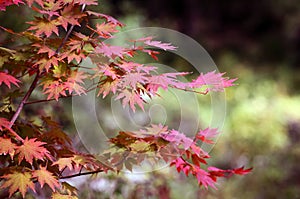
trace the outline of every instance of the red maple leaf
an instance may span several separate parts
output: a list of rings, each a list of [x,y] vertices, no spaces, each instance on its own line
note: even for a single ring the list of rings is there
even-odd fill
[[[11,88],[11,83],[19,87],[18,83],[20,82],[19,80],[12,76],[6,73],[2,72],[0,72],[0,86],[3,82],[4,83],[10,88]]]
[[[7,6],[13,5],[17,5],[21,3],[23,4],[24,3],[23,0],[0,0],[0,11],[5,11]]]
[[[215,189],[216,189],[215,185],[215,181],[211,178],[209,172],[206,171],[197,166],[194,166],[193,171],[193,175],[195,175],[197,179],[199,184],[205,186],[203,187],[208,188],[208,186],[213,187]]]
[[[213,141],[206,138],[211,138],[216,136],[218,133],[218,129],[215,129],[207,128],[203,130],[201,130],[201,131],[197,133],[196,138],[204,142],[211,143],[212,145]]]

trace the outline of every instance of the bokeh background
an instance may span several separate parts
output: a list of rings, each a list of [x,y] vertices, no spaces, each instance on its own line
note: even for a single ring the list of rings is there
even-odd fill
[[[300,70],[300,5],[298,0],[257,0],[251,1],[225,0],[164,0],[101,0],[97,9],[118,19],[127,25],[127,28],[150,26],[162,27],[177,30],[192,37],[204,47],[214,60],[221,72],[226,72],[228,76],[238,78],[238,85],[226,90],[227,115],[222,135],[211,152],[212,158],[210,164],[223,168],[231,168],[243,165],[254,168],[252,173],[246,176],[237,176],[219,181],[218,190],[198,188],[196,180],[176,173],[175,169],[171,170],[165,169],[141,175],[120,174],[119,176],[111,175],[100,175],[95,179],[77,178],[72,181],[80,191],[80,198],[159,198],[164,199],[171,198],[178,199],[182,198],[257,199],[271,199],[276,198],[293,199],[300,198]],[[48,113],[65,126],[66,131],[72,134],[75,130],[70,113],[71,109],[71,101],[67,99],[59,103],[52,103],[45,106]],[[8,12],[0,14],[1,25],[19,31],[24,30],[20,17],[20,11],[25,20],[33,15],[22,6],[18,8],[8,8]],[[199,96],[198,100],[201,107],[201,118],[204,129],[209,124],[210,116],[209,104],[211,98],[204,96]],[[191,66],[173,55],[160,57],[165,65],[176,66],[178,70],[190,70]],[[6,34],[1,32],[0,42],[4,43],[9,41]],[[118,128],[109,126],[109,112],[105,122],[112,132]],[[52,114],[63,107],[67,108],[65,112],[59,115]],[[177,123],[178,117],[168,118],[172,124]],[[171,106],[165,109],[172,111],[171,100],[163,106]],[[37,107],[33,105],[26,107],[28,112]],[[79,138],[75,138],[77,145],[81,147]],[[177,115],[173,111],[170,115]]]

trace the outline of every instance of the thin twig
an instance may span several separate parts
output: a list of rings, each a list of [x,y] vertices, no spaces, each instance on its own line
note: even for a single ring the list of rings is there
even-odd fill
[[[99,170],[92,171],[83,173],[79,173],[71,175],[59,177],[59,179],[66,179],[80,176],[89,175],[102,172],[105,171],[103,169],[99,169]]]
[[[189,92],[197,93],[198,94],[207,95],[208,94],[208,90],[202,92],[200,91],[185,89],[183,88],[179,88],[175,86],[171,86],[169,87],[173,88],[184,91]]]
[[[76,25],[72,25],[66,34],[66,35],[61,43],[55,52],[55,54],[58,54],[61,49],[65,44],[70,35],[73,30],[75,26]],[[86,4],[83,4],[81,10],[81,12],[83,12],[85,8]]]

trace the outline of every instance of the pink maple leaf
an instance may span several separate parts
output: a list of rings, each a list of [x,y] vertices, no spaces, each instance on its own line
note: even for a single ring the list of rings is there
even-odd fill
[[[122,80],[123,87],[126,88],[128,86],[132,88],[132,89],[136,89],[138,83],[139,84],[145,84],[145,83],[147,79],[144,75],[143,73],[129,73],[123,76],[121,82]]]
[[[165,50],[165,51],[170,50],[176,50],[177,47],[174,46],[170,43],[163,43],[160,41],[156,41],[146,40],[144,43],[149,46],[151,46],[159,48]]]
[[[182,144],[185,150],[189,148],[192,145],[193,141],[193,140],[185,136],[184,134],[177,131],[173,129],[173,130],[170,131],[166,133],[161,134],[161,137],[170,142],[174,143],[174,144],[178,145]]]
[[[202,130],[197,133],[196,138],[204,142],[212,144],[213,142],[214,141],[208,139],[206,138],[211,138],[216,136],[218,133],[218,129],[214,128],[214,129],[207,128],[203,130]]]
[[[102,45],[96,48],[95,51],[96,53],[100,53],[110,58],[115,58],[116,56],[121,57],[123,57],[124,52],[124,48],[123,48],[119,46],[111,46],[104,44],[102,44]]]
[[[130,91],[127,89],[125,89],[121,91],[115,99],[118,100],[118,99],[122,99],[122,103],[123,107],[124,107],[129,104],[130,108],[135,112],[135,104],[137,104],[143,111],[144,109],[143,104],[144,102],[140,95],[134,90]]]
[[[208,90],[213,91],[223,91],[224,88],[229,87],[235,85],[232,83],[238,79],[230,79],[226,77],[221,77],[226,73],[216,73],[216,71],[212,71],[205,74],[201,73],[198,78],[192,81],[189,85],[192,88],[201,88],[202,86],[207,85],[209,86]]]
[[[203,187],[208,188],[208,186],[213,187],[215,189],[216,189],[215,185],[215,181],[211,178],[209,173],[206,171],[197,166],[194,166],[194,171],[193,171],[195,176],[196,176],[197,179],[199,184],[205,186]]]

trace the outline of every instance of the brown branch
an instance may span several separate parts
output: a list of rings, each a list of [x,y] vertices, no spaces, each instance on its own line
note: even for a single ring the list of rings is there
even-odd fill
[[[59,177],[59,179],[66,179],[80,176],[89,175],[99,173],[105,171],[103,169],[99,169],[99,170],[92,171],[83,173],[79,173],[71,175]]]
[[[20,114],[22,110],[24,105],[27,101],[30,96],[35,88],[39,79],[39,73],[38,71],[29,89],[23,98],[17,109],[10,122],[9,127],[10,128],[12,127]],[[17,136],[19,139],[23,141],[23,139],[19,136]]]

